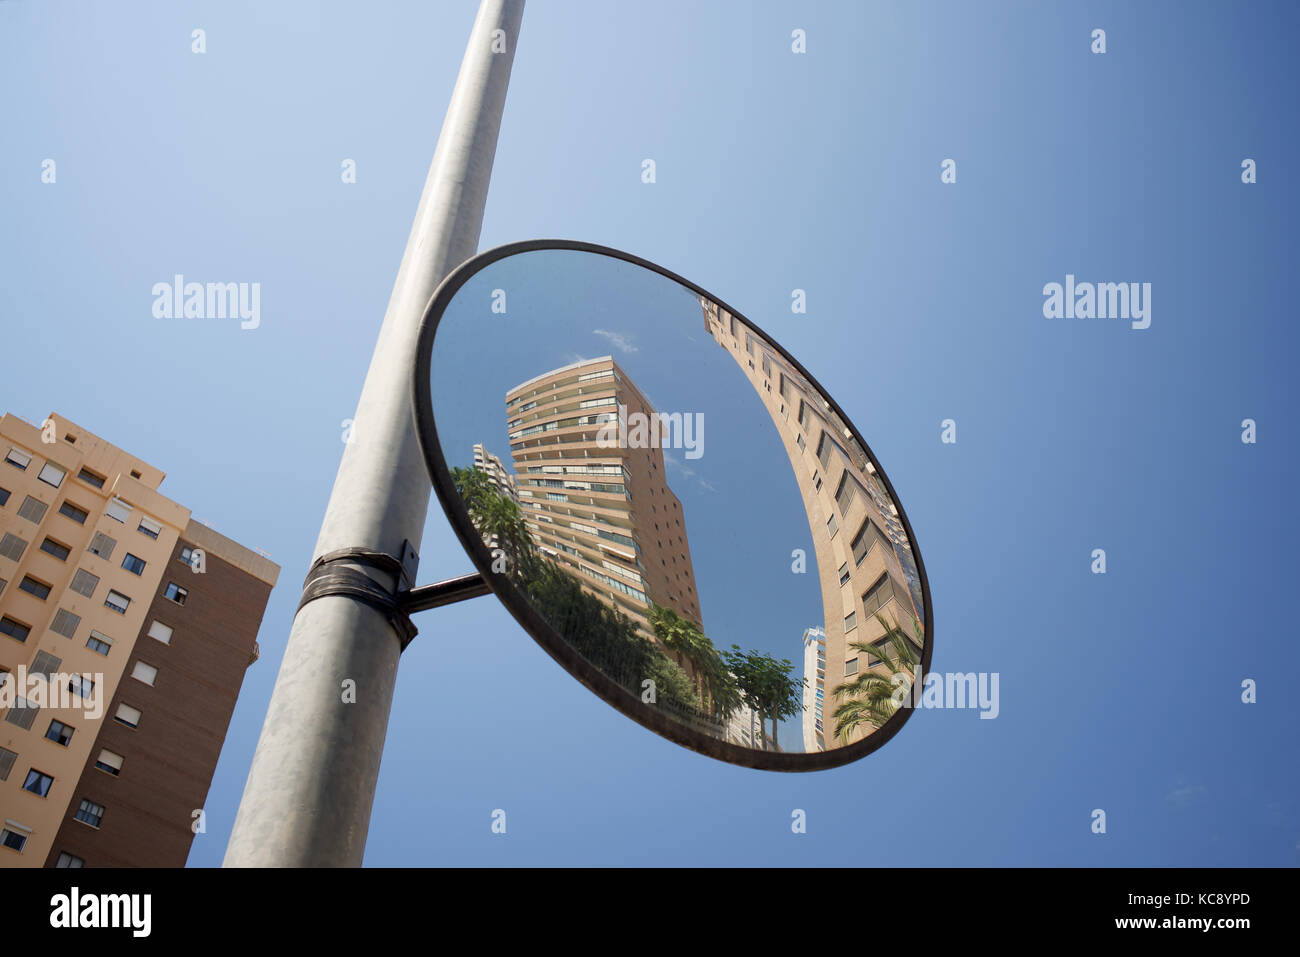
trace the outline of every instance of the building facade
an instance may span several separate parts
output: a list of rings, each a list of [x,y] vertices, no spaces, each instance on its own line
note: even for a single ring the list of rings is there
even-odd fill
[[[184,866],[194,834],[202,827],[203,805],[246,668],[257,658],[256,634],[279,569],[272,561],[193,520],[188,509],[158,492],[163,472],[55,414],[38,427],[7,414],[0,421],[0,649],[0,866]]]
[[[880,645],[886,633],[876,614],[913,637],[915,624],[924,622],[919,575],[907,536],[892,502],[872,463],[844,423],[798,370],[741,320],[707,300],[701,299],[705,331],[731,356],[758,395],[782,439],[809,522],[823,601],[826,673],[824,747],[833,748],[853,743],[871,732],[861,727],[845,736],[837,735],[833,715],[842,700],[835,689],[865,669],[888,672],[880,657],[851,647],[855,643]]]
[[[514,478],[499,457],[485,449],[482,444],[476,443],[473,448],[474,456],[474,467],[488,476],[491,485],[499,492],[518,505],[519,499],[518,489]]]
[[[704,630],[682,506],[667,482],[661,442],[656,438],[644,443],[611,441],[620,422],[645,423],[651,431],[660,428],[655,409],[611,357],[605,356],[553,370],[511,388],[506,395],[507,428],[521,507],[539,550],[577,576],[585,588],[629,617],[646,635],[653,635],[647,619],[651,601],[669,609]]]
[[[825,723],[824,708],[825,704],[826,652],[825,630],[821,626],[804,630],[802,641],[804,650],[803,665],[803,704],[802,727],[804,751],[810,753],[825,750]]]

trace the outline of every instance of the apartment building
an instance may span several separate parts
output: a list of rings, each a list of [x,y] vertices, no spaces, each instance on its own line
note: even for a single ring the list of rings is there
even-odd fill
[[[661,442],[617,443],[601,439],[615,428],[621,414],[656,428],[657,414],[640,390],[609,355],[555,369],[513,387],[506,395],[507,428],[520,502],[539,550],[574,573],[587,589],[628,616],[649,635],[647,615],[652,600],[704,629],[682,505],[668,485]]]
[[[257,657],[256,633],[280,569],[272,561],[194,520],[189,510],[158,492],[165,473],[54,413],[38,427],[10,414],[0,419],[0,725],[0,866],[184,866],[195,833],[203,827],[203,806],[246,669]]]
[[[825,704],[826,652],[825,630],[821,627],[805,629],[802,638],[804,652],[803,661],[803,695],[802,734],[805,753],[813,753],[825,750],[825,721],[824,710]]]
[[[924,623],[920,577],[906,532],[884,485],[871,462],[844,423],[799,371],[742,320],[710,301],[701,299],[704,326],[709,335],[730,355],[755,390],[781,437],[809,520],[823,602],[825,675],[824,708],[832,715],[839,703],[834,689],[866,668],[886,672],[881,656],[852,649],[851,643],[881,645],[885,634],[876,614],[914,636],[913,622]],[[836,735],[832,719],[823,731],[823,747],[836,748],[859,740],[871,731],[862,727],[845,737]]]

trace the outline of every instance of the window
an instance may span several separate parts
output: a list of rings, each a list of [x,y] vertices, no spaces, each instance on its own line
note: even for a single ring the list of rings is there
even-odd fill
[[[155,619],[150,625],[147,635],[159,641],[164,644],[170,644],[174,629]]]
[[[98,489],[102,489],[104,485],[106,478],[84,467],[79,472],[77,478],[81,481],[86,483]]]
[[[59,513],[75,521],[80,524],[84,524],[89,514],[86,510],[79,507],[68,501],[64,501],[60,506]]]
[[[52,720],[45,734],[45,738],[66,747],[69,743],[76,729],[57,720]]]
[[[868,668],[887,662],[886,654],[884,650],[887,639],[883,641],[873,644],[874,652],[868,656]]]
[[[853,540],[852,549],[856,565],[861,565],[874,546],[885,541],[884,535],[871,520],[867,519]]]
[[[67,472],[50,462],[46,462],[38,475],[39,480],[55,488],[59,487],[66,476]]]
[[[100,581],[98,577],[83,569],[78,569],[69,587],[75,593],[88,597],[92,596]]]
[[[836,500],[841,513],[846,516],[853,499],[854,492],[853,483],[849,476],[849,471],[845,469],[836,492]]]
[[[806,450],[806,442],[801,432],[796,435],[796,441],[801,451]]]
[[[84,868],[84,860],[79,857],[70,854],[66,852],[60,852],[55,868]]]
[[[76,630],[79,626],[81,617],[61,608],[56,613],[50,626],[50,630],[65,637],[70,638],[74,637]]]
[[[138,576],[141,575],[146,566],[146,562],[133,554],[127,553],[123,560],[122,567],[133,574]]]
[[[848,570],[847,562],[840,566],[839,571],[839,584],[842,586],[848,583],[850,579],[850,574]]]
[[[17,753],[0,746],[0,781],[6,781],[17,757]]]
[[[162,529],[161,525],[146,516],[142,516],[139,523],[137,531],[153,539],[157,539]]]
[[[39,706],[29,704],[23,697],[17,696],[13,707],[8,710],[4,720],[26,730],[30,730],[40,709]]]
[[[0,488],[0,506],[4,506],[7,502],[11,494],[9,490]]]
[[[134,729],[137,727],[142,716],[142,712],[135,708],[125,704],[120,704],[114,716],[115,720],[128,727]]]
[[[867,615],[873,615],[895,596],[892,584],[887,573],[881,575],[877,582],[863,595],[863,602],[864,610]]]
[[[181,549],[178,558],[181,563],[191,567],[193,567],[193,558],[194,548],[186,546]]]
[[[27,496],[17,512],[18,516],[27,520],[33,523],[38,524],[42,521],[48,508],[47,504],[31,496]]]
[[[87,648],[101,655],[107,656],[111,650],[112,640],[107,636],[93,629],[86,643]]]
[[[180,605],[184,605],[186,601],[188,594],[187,590],[177,585],[173,582],[169,582],[164,593],[164,597]]]
[[[856,610],[845,617],[844,622],[844,629],[845,633],[855,630],[857,626],[856,619]]]
[[[41,797],[46,797],[53,782],[53,777],[36,769],[30,769],[23,785],[23,790],[36,794]]]
[[[70,547],[56,541],[48,537],[46,537],[40,546],[41,550],[55,557],[61,561],[66,561],[70,554]]]
[[[51,589],[50,585],[28,576],[25,576],[20,582],[19,589],[33,595],[43,601],[49,596]]]
[[[122,614],[125,614],[130,604],[130,598],[114,590],[110,590],[104,602],[105,606],[110,608]]]
[[[124,759],[122,756],[106,749],[102,749],[96,761],[95,767],[100,770],[115,776],[119,775],[121,770]]]
[[[27,541],[11,533],[5,533],[0,540],[0,555],[16,562],[20,560],[28,544]]]
[[[827,525],[828,536],[833,539],[838,530],[838,526],[837,519],[833,513],[828,520]]]
[[[38,651],[29,670],[30,674],[43,676],[48,679],[57,673],[63,661],[59,658],[45,651]]]
[[[16,826],[14,822],[6,821],[6,826],[0,830],[0,845],[21,853],[25,846],[30,831]]]
[[[24,624],[8,616],[4,616],[0,618],[0,633],[1,633],[20,642],[25,642],[30,632],[30,626]]]
[[[32,460],[30,455],[16,448],[11,447],[8,452],[4,461],[24,472]]]
[[[136,661],[132,671],[132,677],[148,685],[153,686],[158,673],[157,668],[142,661]]]
[[[859,666],[859,662],[857,657],[854,658],[847,661],[846,660],[844,673],[846,677],[857,674]]]
[[[109,503],[106,509],[106,515],[111,518],[121,523],[125,523],[131,512],[131,506],[120,499],[114,498]]]
[[[83,799],[75,815],[75,819],[98,829],[106,808],[87,799]]]
[[[116,540],[109,536],[101,532],[96,532],[88,549],[89,552],[105,559],[109,559],[116,544]]]

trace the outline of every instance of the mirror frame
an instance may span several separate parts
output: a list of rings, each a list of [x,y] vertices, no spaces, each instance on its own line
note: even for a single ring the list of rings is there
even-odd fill
[[[888,476],[852,422],[820,383],[774,339],[722,300],[670,270],[626,252],[586,242],[557,239],[539,239],[504,244],[475,255],[453,270],[436,288],[421,318],[411,393],[415,430],[432,483],[446,516],[485,582],[518,622],[557,663],[603,701],[642,726],[679,745],[724,762],[757,769],[794,772],[828,769],[851,763],[879,749],[900,731],[916,708],[901,708],[872,735],[851,745],[820,752],[770,752],[751,749],[716,739],[679,723],[665,713],[653,709],[581,656],[529,603],[505,576],[491,571],[492,557],[464,508],[441,450],[433,404],[431,374],[432,352],[440,319],[458,291],[475,274],[500,260],[528,252],[549,250],[582,252],[609,257],[652,271],[714,302],[748,325],[816,388],[847,427],[877,471],[898,511],[916,560],[925,608],[925,643],[921,659],[921,682],[929,675],[933,651],[933,610],[927,575],[913,529]]]

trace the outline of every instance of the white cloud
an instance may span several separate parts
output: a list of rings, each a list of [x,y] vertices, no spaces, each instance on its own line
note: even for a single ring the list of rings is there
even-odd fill
[[[607,339],[613,347],[626,354],[638,351],[638,347],[633,344],[628,337],[616,332],[602,329],[594,329],[592,333]]]

